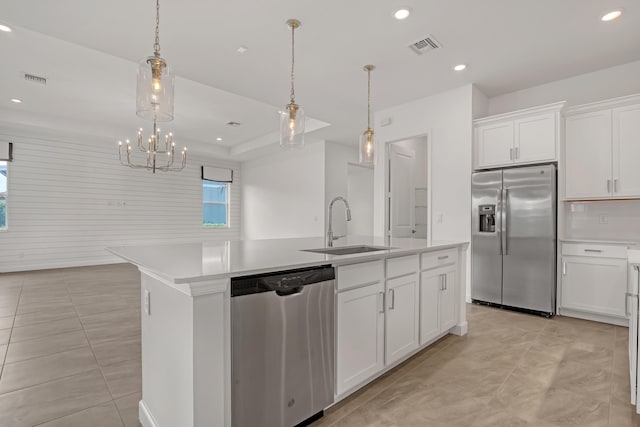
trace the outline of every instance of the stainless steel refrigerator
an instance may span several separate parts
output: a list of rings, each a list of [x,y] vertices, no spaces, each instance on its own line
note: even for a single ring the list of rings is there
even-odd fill
[[[549,316],[555,315],[556,275],[556,165],[549,164],[478,172],[472,175],[472,266],[471,297],[474,302],[493,304],[507,308],[514,308]]]

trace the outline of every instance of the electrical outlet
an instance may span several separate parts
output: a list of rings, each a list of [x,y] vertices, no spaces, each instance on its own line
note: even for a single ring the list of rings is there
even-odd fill
[[[605,215],[600,215],[599,218],[599,223],[602,224],[608,224],[608,217]]]
[[[150,292],[147,290],[145,290],[144,293],[144,312],[148,315],[150,315]]]

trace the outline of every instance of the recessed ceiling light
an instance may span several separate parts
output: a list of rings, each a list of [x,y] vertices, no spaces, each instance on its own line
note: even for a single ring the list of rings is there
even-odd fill
[[[217,137],[216,140],[217,141],[221,141],[224,140],[220,137]]]
[[[248,47],[244,46],[240,46],[237,50],[238,53],[243,54],[248,51]]]
[[[601,19],[604,22],[609,22],[614,20],[618,18],[622,15],[622,11],[620,10],[615,10],[610,12],[609,12],[602,16]]]
[[[1,25],[0,23],[0,31],[5,32],[12,32],[12,29],[9,27],[5,25]]]
[[[403,8],[396,10],[393,14],[394,18],[398,20],[403,20],[409,17],[412,11],[408,8]]]
[[[462,71],[466,69],[466,64],[460,64],[455,66],[452,68],[456,71]]]
[[[22,100],[17,98],[12,98],[11,101],[15,103],[22,103]]]

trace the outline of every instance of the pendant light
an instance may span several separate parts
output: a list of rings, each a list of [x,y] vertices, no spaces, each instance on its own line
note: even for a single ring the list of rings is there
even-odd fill
[[[136,113],[139,117],[154,121],[164,122],[173,120],[174,112],[174,76],[166,61],[160,55],[159,27],[160,23],[159,18],[159,0],[156,0],[156,20],[154,50],[153,55],[142,60],[139,65],[137,79],[137,104]]]
[[[302,147],[304,144],[305,120],[305,116],[303,111],[295,101],[294,75],[295,57],[295,30],[300,27],[301,23],[295,19],[289,19],[287,24],[291,30],[291,84],[290,101],[280,113],[280,147],[285,148]]]
[[[371,127],[371,73],[376,67],[372,65],[366,65],[364,68],[368,75],[368,123],[367,130],[360,136],[359,147],[359,162],[362,164],[374,165],[376,160],[374,138],[374,132]]]

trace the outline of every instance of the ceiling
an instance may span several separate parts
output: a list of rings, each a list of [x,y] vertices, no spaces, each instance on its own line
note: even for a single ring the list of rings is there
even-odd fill
[[[640,5],[637,0],[481,0],[349,0],[283,0],[276,2],[252,0],[161,0],[161,51],[176,73],[175,120],[169,126],[181,141],[197,147],[196,152],[241,159],[261,152],[277,143],[278,109],[289,101],[290,33],[284,22],[291,17],[303,21],[296,35],[296,99],[311,119],[309,137],[353,144],[366,126],[366,75],[361,66],[371,63],[378,67],[372,74],[373,110],[382,109],[474,82],[488,97],[640,59]],[[135,74],[138,61],[152,53],[155,5],[153,0],[93,2],[82,0],[57,0],[53,2],[25,0],[0,3],[0,23],[14,27],[13,33],[0,33],[0,53],[3,59],[0,76],[0,107],[5,117],[26,120],[34,115],[51,122],[97,127],[121,140],[145,123],[135,116]],[[418,56],[406,46],[431,33],[444,47]],[[22,81],[22,71],[48,77],[47,87]],[[602,24],[599,17],[614,7],[625,11],[619,20]],[[403,22],[394,20],[391,13],[400,6],[410,6],[413,14]],[[451,66],[466,62],[468,69],[455,73]],[[238,129],[226,126],[228,120],[243,123]],[[11,96],[23,99],[23,104],[11,104]],[[236,51],[241,45],[249,48],[243,55]]]

